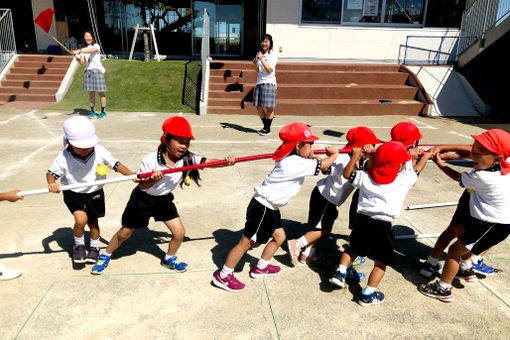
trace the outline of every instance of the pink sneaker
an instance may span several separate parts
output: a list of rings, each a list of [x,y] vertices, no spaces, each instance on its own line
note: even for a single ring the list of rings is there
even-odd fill
[[[280,272],[281,268],[278,266],[268,264],[266,268],[262,269],[259,269],[258,265],[254,266],[249,275],[253,278],[259,278],[265,276],[275,276]]]
[[[298,248],[296,244],[297,242],[297,240],[287,240],[287,245],[289,253],[288,253],[292,264],[295,266],[298,264],[298,260],[300,255],[301,255],[302,250]]]
[[[245,284],[236,279],[232,273],[227,276],[226,278],[222,279],[220,275],[220,270],[215,276],[214,274],[213,281],[214,285],[225,290],[233,292],[239,292],[244,290],[245,288]]]
[[[304,264],[320,264],[324,262],[325,260],[325,256],[322,255],[317,253],[318,252],[314,252],[312,255],[308,256],[307,256],[303,253],[302,252],[299,258],[299,262],[303,263]]]

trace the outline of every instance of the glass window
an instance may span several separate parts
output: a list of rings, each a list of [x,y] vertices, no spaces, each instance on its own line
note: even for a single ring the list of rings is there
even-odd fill
[[[425,0],[387,0],[386,7],[385,19],[385,23],[413,24],[423,24],[423,19]]]
[[[343,3],[343,22],[346,23],[380,23],[381,17],[382,0],[345,0]]]
[[[466,0],[428,0],[427,13],[425,25],[427,27],[460,27],[462,19],[462,14],[466,6]]]
[[[313,23],[336,24],[340,24],[341,20],[341,0],[302,0],[301,23]]]

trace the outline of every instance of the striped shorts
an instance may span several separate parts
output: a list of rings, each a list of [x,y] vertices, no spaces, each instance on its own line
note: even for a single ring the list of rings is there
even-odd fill
[[[253,105],[256,106],[266,108],[274,108],[276,104],[276,84],[263,83],[261,84],[257,84],[255,88],[254,95]]]
[[[84,75],[84,81],[83,90],[88,91],[102,92],[106,92],[107,88],[105,80],[104,75],[100,70],[93,69],[91,70],[85,70]]]

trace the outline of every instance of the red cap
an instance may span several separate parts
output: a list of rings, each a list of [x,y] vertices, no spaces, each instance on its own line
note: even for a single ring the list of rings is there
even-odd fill
[[[165,134],[170,134],[174,136],[187,137],[193,139],[192,131],[191,126],[188,121],[184,118],[179,116],[175,116],[173,117],[167,118],[164,122],[162,126],[163,134],[161,140],[167,135]]]
[[[373,181],[379,184],[388,184],[393,182],[398,175],[400,164],[401,164],[410,160],[411,156],[407,151],[403,143],[396,141],[391,141],[385,143],[378,147],[375,153],[373,165],[369,170],[369,174]]]
[[[492,129],[485,132],[480,135],[472,135],[473,138],[487,149],[492,152],[503,158],[501,162],[501,167],[503,175],[509,174],[510,170],[510,165],[507,159],[510,155],[510,134],[504,130],[498,129]]]
[[[376,136],[374,132],[370,128],[366,127],[356,127],[350,129],[347,133],[346,139],[348,143],[345,145],[344,149],[348,148],[361,147],[368,144],[377,144],[381,142]]]
[[[410,122],[400,122],[394,126],[391,130],[391,141],[399,141],[403,143],[405,147],[411,146],[417,141],[422,139],[423,137],[420,132],[418,128],[414,123]]]
[[[275,152],[273,156],[273,160],[279,160],[281,159],[290,153],[298,142],[312,142],[318,140],[319,138],[313,135],[311,131],[307,125],[299,122],[295,122],[284,127],[279,131],[279,136],[283,143]]]

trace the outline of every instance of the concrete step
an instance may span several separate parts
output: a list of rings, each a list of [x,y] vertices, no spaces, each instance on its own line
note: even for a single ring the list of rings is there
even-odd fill
[[[63,75],[41,74],[30,74],[10,73],[12,74],[7,74],[5,78],[7,80],[36,80],[55,81],[62,81],[62,80],[64,76]]]
[[[10,69],[10,74],[30,74],[61,75],[62,77],[66,74],[67,70],[68,69],[60,68],[43,68],[23,67],[14,67]]]
[[[46,63],[57,62],[66,62],[70,63],[71,62],[73,57],[69,55],[53,55],[33,54],[20,54],[22,55],[18,55],[18,61],[25,62],[42,62]]]
[[[302,100],[292,99],[283,99],[277,101],[277,106],[274,112],[278,115],[345,115],[359,116],[370,115],[407,115],[416,116],[422,114],[426,108],[426,104],[417,101],[401,100],[394,101],[389,104],[382,104],[374,100],[312,100],[306,99]],[[213,105],[210,103],[208,107],[208,113],[215,114],[256,114],[257,112],[251,102],[243,102],[238,100],[235,106],[230,102],[225,102],[224,105]]]
[[[51,95],[55,95],[58,89],[54,88],[36,88],[32,87],[28,88],[16,87],[0,87],[0,94],[40,94]]]
[[[26,80],[28,81],[20,80],[6,80],[2,81],[1,86],[14,87],[28,88],[33,87],[38,87],[53,88],[58,89],[60,85],[61,81],[57,81],[35,80]]]
[[[303,71],[318,70],[328,70],[351,71],[391,71],[395,72],[400,69],[400,65],[396,64],[375,64],[353,63],[321,63],[309,62],[305,63],[283,62],[278,62],[276,68],[277,72],[287,70],[299,70]],[[216,71],[238,71],[243,70],[254,71],[256,70],[254,64],[250,61],[227,61],[215,60],[211,62],[211,72]]]
[[[7,102],[16,101],[26,101],[51,102],[55,102],[55,95],[32,94],[18,94],[20,93],[8,94],[0,93],[0,101],[9,101]]]
[[[39,70],[42,69],[56,69],[54,68],[63,69],[67,69],[70,64],[70,60],[68,63],[67,61],[61,62],[52,62],[24,61],[17,61],[14,63],[14,67],[31,68],[35,68]]]
[[[281,99],[290,98],[330,99],[414,99],[417,92],[417,88],[405,85],[369,84],[280,84],[277,90],[277,100]],[[209,100],[217,98],[224,98],[249,99],[253,98],[254,90],[254,85],[249,86],[243,86],[243,91],[237,90],[232,90],[228,92],[224,90],[209,90]]]

